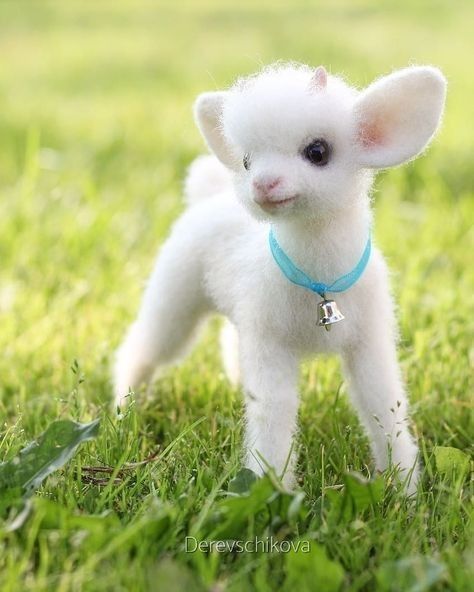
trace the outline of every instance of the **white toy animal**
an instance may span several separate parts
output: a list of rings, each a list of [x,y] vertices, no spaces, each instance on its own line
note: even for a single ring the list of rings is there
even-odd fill
[[[321,352],[335,352],[341,355],[351,397],[370,439],[377,470],[397,465],[409,493],[416,490],[418,449],[409,431],[407,400],[397,361],[395,323],[386,265],[380,252],[373,247],[366,268],[356,267],[369,242],[371,221],[370,194],[374,170],[395,166],[411,159],[423,151],[438,128],[445,102],[446,80],[435,67],[410,67],[381,78],[360,92],[324,69],[294,64],[275,64],[253,76],[239,80],[229,91],[200,94],[195,104],[195,121],[215,156],[201,157],[192,164],[186,185],[188,206],[161,250],[137,318],[117,354],[114,376],[116,398],[119,405],[130,391],[151,380],[155,369],[175,361],[186,351],[197,326],[208,314],[218,312],[230,320],[223,330],[224,362],[231,379],[241,381],[246,399],[246,466],[260,474],[272,466],[290,485],[294,471],[293,437],[295,433],[298,404],[297,379],[300,360]],[[329,331],[318,325],[318,294],[288,281],[269,248],[270,227],[281,250],[308,279],[328,284],[350,272],[362,274],[353,285],[336,296],[338,305],[345,318]]]

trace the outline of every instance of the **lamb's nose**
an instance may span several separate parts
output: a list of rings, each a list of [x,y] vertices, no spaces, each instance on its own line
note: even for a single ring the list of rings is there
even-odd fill
[[[273,190],[281,183],[281,177],[271,177],[263,179],[257,179],[253,180],[253,186],[257,196],[264,197],[270,195]]]

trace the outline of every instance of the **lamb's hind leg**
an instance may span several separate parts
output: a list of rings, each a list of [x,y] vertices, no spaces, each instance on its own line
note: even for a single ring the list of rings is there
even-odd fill
[[[209,304],[203,292],[201,267],[196,255],[191,248],[172,239],[163,247],[145,292],[138,316],[117,352],[114,370],[114,386],[116,403],[120,405],[130,389],[134,390],[151,379],[156,369],[174,362],[188,351],[197,327],[209,311]]]

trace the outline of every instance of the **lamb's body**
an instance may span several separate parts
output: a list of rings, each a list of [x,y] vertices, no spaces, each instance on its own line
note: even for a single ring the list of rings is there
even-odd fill
[[[262,222],[254,219],[241,205],[249,193],[246,177],[236,176],[236,193],[232,188],[228,171],[216,160],[202,160],[195,165],[187,185],[192,203],[175,225],[169,238],[162,248],[137,320],[118,353],[115,376],[116,393],[120,401],[131,388],[148,381],[156,368],[174,361],[184,352],[199,323],[211,313],[217,312],[227,317],[238,332],[238,362],[233,359],[229,339],[225,341],[226,366],[235,378],[238,366],[243,388],[247,396],[247,466],[260,473],[267,463],[282,474],[288,464],[285,479],[292,479],[291,442],[296,427],[298,366],[301,360],[321,352],[340,353],[349,383],[351,397],[369,434],[377,468],[385,469],[392,460],[407,476],[413,471],[410,488],[415,488],[417,448],[408,430],[407,403],[397,363],[395,325],[385,263],[377,248],[373,250],[365,273],[351,289],[337,296],[337,302],[346,318],[328,332],[317,326],[319,297],[289,282],[273,260],[268,244],[269,218],[280,244],[297,265],[315,279],[329,283],[352,269],[362,253],[370,231],[370,174],[348,162],[338,177],[337,168],[315,178],[319,184],[319,211],[311,201],[311,170],[292,171],[299,161],[287,170],[280,154],[289,149],[285,145],[259,161],[260,144],[255,144],[251,155],[255,158],[254,198],[270,216]],[[354,100],[353,89],[342,90],[337,80],[332,91],[341,103],[332,115],[343,130],[353,128],[348,122]],[[204,131],[214,151],[222,151],[206,95],[201,124],[205,129],[209,118],[210,128]],[[350,141],[335,135],[339,150],[338,159],[350,158]],[[277,167],[281,177],[261,194],[262,177],[268,183],[268,169]],[[290,209],[278,201],[297,191],[297,198],[291,198]],[[219,154],[227,165],[233,167],[232,155],[227,152]],[[228,115],[230,122],[242,106],[238,103]],[[381,127],[379,119],[374,133],[377,142]],[[204,196],[209,190],[213,179],[214,195]],[[302,75],[299,71],[294,80],[298,85]],[[302,103],[313,99],[301,94]],[[331,112],[326,112],[324,122],[330,121]]]
[[[264,399],[249,405],[260,408],[248,414],[249,427],[254,434],[247,439],[255,442],[253,448],[271,465],[281,470],[286,463],[298,405],[296,386],[298,365],[301,360],[323,351],[342,355],[347,370],[353,374],[353,399],[372,438],[378,467],[385,468],[388,464],[387,434],[395,435],[402,428],[392,452],[396,463],[403,462],[410,470],[415,465],[416,449],[406,428],[406,410],[405,397],[398,373],[394,343],[392,304],[387,288],[387,272],[382,256],[375,248],[365,273],[349,294],[342,293],[336,300],[347,319],[328,333],[317,326],[319,297],[288,282],[275,263],[268,247],[269,225],[257,222],[245,212],[230,190],[210,197],[191,206],[177,222],[162,249],[144,299],[140,315],[120,353],[117,365],[117,392],[123,396],[129,386],[148,381],[156,367],[176,361],[186,352],[200,322],[211,313],[219,313],[227,317],[238,331],[241,351],[233,353],[240,358],[244,387],[247,391],[263,393]],[[368,229],[369,211],[367,197],[355,211],[345,212],[350,218],[349,223],[338,220],[315,236],[305,235],[304,225],[297,230],[297,242],[288,243],[287,251],[310,273],[333,270],[339,275],[352,268],[362,250],[367,237],[355,223],[358,214],[361,228]],[[258,472],[262,461],[251,453],[246,463]],[[365,389],[373,395],[370,401],[364,400]],[[279,435],[277,442],[271,437],[276,428]],[[359,366],[363,375],[354,371]]]

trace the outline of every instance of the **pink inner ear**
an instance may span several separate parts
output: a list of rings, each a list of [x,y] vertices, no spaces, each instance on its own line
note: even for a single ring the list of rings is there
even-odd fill
[[[358,133],[358,140],[361,145],[365,148],[370,148],[374,146],[379,146],[383,144],[384,140],[384,133],[383,126],[376,120],[368,122],[365,121],[360,123]]]

